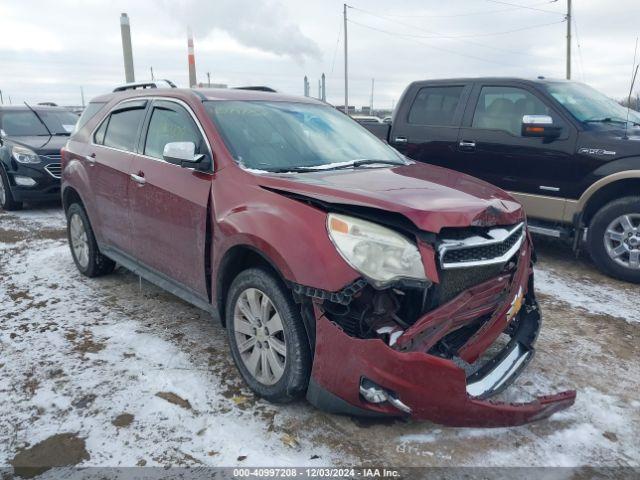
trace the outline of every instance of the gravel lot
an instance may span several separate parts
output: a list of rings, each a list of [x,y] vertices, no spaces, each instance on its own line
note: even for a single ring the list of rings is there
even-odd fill
[[[243,385],[228,354],[224,329],[206,314],[120,268],[111,276],[93,280],[82,277],[76,270],[66,244],[64,216],[59,208],[41,207],[16,213],[0,212],[0,465],[22,465],[63,455],[66,462],[86,466],[180,465],[307,466],[336,464],[404,466],[504,466],[640,466],[640,397],[640,298],[638,286],[614,281],[598,273],[586,258],[576,259],[564,245],[536,237],[538,253],[537,286],[545,320],[535,360],[505,395],[511,400],[568,388],[578,389],[576,406],[545,421],[512,429],[452,429],[426,423],[395,421],[369,421],[321,413],[304,402],[281,407],[256,399]]]

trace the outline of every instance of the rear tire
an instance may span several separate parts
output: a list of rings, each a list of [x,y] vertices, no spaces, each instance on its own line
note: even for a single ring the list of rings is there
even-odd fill
[[[309,381],[311,369],[311,357],[308,340],[299,309],[293,301],[290,293],[279,279],[264,270],[255,268],[243,271],[235,278],[228,292],[225,313],[228,336],[233,359],[247,385],[258,395],[272,402],[281,403],[289,402],[302,396],[306,391]]]
[[[22,209],[24,203],[15,201],[11,190],[9,182],[8,177],[1,165],[0,168],[0,209],[3,209],[7,211],[14,211]]]
[[[635,283],[640,283],[640,196],[630,196],[615,200],[605,205],[595,214],[590,223],[588,231],[587,242],[590,254],[595,264],[605,273],[615,278]]]
[[[115,266],[115,262],[100,253],[96,240],[87,215],[83,207],[80,204],[76,203],[70,206],[67,211],[67,235],[73,259],[79,271],[84,275],[91,278],[108,274],[114,271]]]

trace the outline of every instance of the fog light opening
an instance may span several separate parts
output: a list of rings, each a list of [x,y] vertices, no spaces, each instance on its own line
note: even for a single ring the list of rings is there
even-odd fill
[[[30,187],[36,185],[36,181],[33,179],[29,177],[15,175],[14,178],[16,185],[21,186]]]
[[[407,414],[411,414],[411,408],[402,402],[394,392],[385,389],[374,382],[366,378],[362,378],[359,391],[364,400],[370,403],[377,404],[388,403],[397,409]]]

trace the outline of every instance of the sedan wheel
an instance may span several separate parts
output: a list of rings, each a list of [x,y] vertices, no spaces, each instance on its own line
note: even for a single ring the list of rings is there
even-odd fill
[[[255,288],[248,288],[241,293],[236,302],[234,312],[234,333],[240,356],[246,368],[256,380],[264,385],[274,385],[282,378],[285,368],[287,357],[286,338],[281,318],[272,301],[264,292]]]
[[[70,238],[71,244],[76,260],[82,269],[87,269],[89,262],[89,245],[87,233],[82,220],[78,213],[74,213],[70,219]]]

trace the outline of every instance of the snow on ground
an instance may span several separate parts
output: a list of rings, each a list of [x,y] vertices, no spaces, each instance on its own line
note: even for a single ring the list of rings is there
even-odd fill
[[[552,296],[559,301],[567,303],[574,307],[582,309],[587,311],[624,319],[629,322],[640,322],[640,291],[627,291],[605,285],[589,279],[578,279],[569,277],[553,268],[537,268],[536,273],[536,291]]]
[[[326,447],[312,446],[301,434],[288,432],[279,425],[291,413],[286,410],[279,411],[265,402],[257,401],[239,385],[238,378],[224,382],[231,367],[221,327],[214,330],[206,315],[168,296],[170,305],[166,305],[165,294],[146,283],[139,292],[137,279],[125,271],[119,271],[109,279],[91,280],[78,276],[65,241],[44,240],[31,248],[2,254],[0,357],[0,465],[8,464],[18,448],[32,445],[60,432],[76,432],[85,439],[90,458],[83,465],[150,465],[181,464],[311,465],[332,463],[333,457]],[[178,325],[185,315],[203,327],[201,332],[187,332]],[[212,359],[226,364],[221,368],[210,368]],[[176,341],[190,336],[188,345],[176,345]],[[26,224],[39,216],[25,214]],[[130,308],[137,310],[137,319],[132,319]],[[206,332],[217,336],[207,339]]]
[[[543,245],[536,278],[544,319],[535,359],[502,399],[513,400],[573,388],[579,390],[576,405],[544,422],[508,429],[460,429],[440,427],[427,422],[373,421],[325,414],[302,401],[282,407],[255,398],[242,384],[228,353],[224,330],[204,313],[121,269],[101,279],[85,279],[75,270],[64,236],[64,217],[59,209],[0,214],[0,465],[7,465],[24,451],[63,440],[74,442],[79,465],[121,466],[146,465],[178,466],[217,465],[299,465],[476,466],[481,465],[544,466],[639,466],[640,399],[637,394],[640,381],[637,287],[604,278],[589,266]]]

